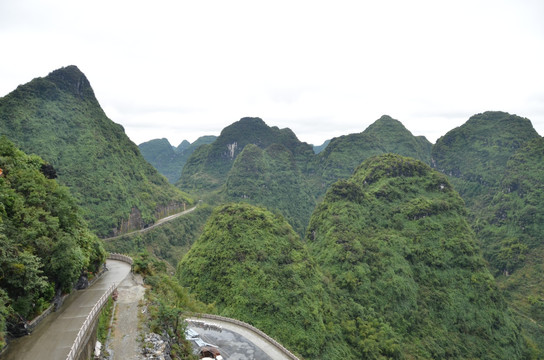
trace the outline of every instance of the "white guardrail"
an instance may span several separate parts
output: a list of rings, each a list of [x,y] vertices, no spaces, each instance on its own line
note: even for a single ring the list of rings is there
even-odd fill
[[[89,329],[100,312],[103,306],[116,288],[116,284],[114,282],[102,296],[94,306],[80,329],[76,338],[74,342],[66,359],[69,360],[75,360],[76,356]]]
[[[67,356],[66,360],[76,360],[76,356],[77,356],[83,341],[84,341],[88,331],[90,330],[91,326],[102,309],[102,308],[114,291],[117,286],[114,282],[108,289],[101,297],[93,307],[79,331],[77,336]],[[125,262],[131,265],[133,264],[133,259],[128,256],[121,254],[116,253],[112,253],[108,255],[108,259],[117,260]]]

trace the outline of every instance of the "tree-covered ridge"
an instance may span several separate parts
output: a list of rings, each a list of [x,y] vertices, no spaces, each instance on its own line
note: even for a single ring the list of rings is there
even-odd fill
[[[278,340],[288,348],[299,353],[308,358],[319,358],[325,344],[326,331],[323,318],[323,285],[317,268],[300,239],[285,220],[279,215],[275,215],[264,209],[247,204],[227,204],[216,209],[206,225],[202,235],[178,265],[178,280],[202,301],[215,304],[220,314],[245,321],[259,328]]]
[[[432,163],[435,168],[451,177],[453,183],[462,196],[468,201],[475,197],[487,194],[490,190],[495,191],[504,173],[508,159],[521,147],[527,142],[539,136],[528,119],[502,112],[494,112],[490,111],[472,116],[465,124],[450,131],[445,135],[438,139],[432,150]]]
[[[155,139],[143,143],[138,146],[144,158],[160,172],[163,175],[168,179],[170,183],[174,184],[179,180],[183,168],[187,160],[197,147],[204,144],[210,144],[218,137],[214,136],[203,136],[199,138],[192,144],[185,140],[176,148],[171,145],[167,139]]]
[[[227,177],[226,188],[226,196],[229,201],[243,201],[263,206],[272,211],[279,210],[298,233],[303,234],[311,214],[315,206],[315,198],[296,163],[294,156],[288,149],[281,145],[274,144],[263,150],[255,145],[248,144],[236,159]]]
[[[361,133],[346,135],[332,139],[328,145],[318,156],[318,168],[324,182],[327,186],[340,179],[346,179],[352,174],[354,169],[364,160],[372,156],[387,153],[394,153],[415,158],[429,164],[432,144],[425,138],[420,136],[416,137],[404,127],[402,123],[388,116],[384,115]]]
[[[510,359],[524,357],[524,342],[479,251],[475,238],[465,218],[464,202],[452,188],[444,175],[438,173],[422,162],[397,155],[388,154],[368,159],[358,168],[350,179],[337,182],[328,190],[323,203],[319,205],[310,222],[307,238],[310,250],[331,285],[331,298],[337,309],[334,317],[352,352],[348,358],[413,358],[426,359],[449,358]]]
[[[208,191],[218,189],[225,183],[226,177],[236,158],[247,144],[253,144],[263,149],[273,144],[280,144],[292,152],[296,160],[305,164],[314,154],[311,146],[298,140],[295,134],[289,129],[280,129],[276,127],[268,127],[261,118],[242,118],[242,119],[223,129],[220,135],[212,144],[199,147],[187,162],[182,172],[181,178],[177,185],[182,189],[189,191],[200,190]]]
[[[82,208],[91,228],[104,237],[118,227],[133,213],[141,214],[141,223],[152,223],[155,219],[157,210],[162,206],[190,201],[188,197],[172,186],[142,157],[136,145],[129,140],[121,126],[112,122],[102,110],[85,75],[74,65],[54,71],[45,78],[37,78],[26,84],[18,87],[15,91],[0,99],[0,133],[7,136],[26,152],[38,154],[56,168],[59,182],[69,187]]]
[[[56,291],[69,292],[76,281],[84,271],[95,272],[105,259],[105,252],[99,239],[89,231],[86,224],[82,219],[79,209],[67,188],[59,185],[54,179],[54,169],[37,156],[27,156],[4,137],[0,137],[0,198],[0,294],[2,298],[0,302],[0,349],[3,344],[3,336],[6,317],[17,323],[19,316],[27,319],[39,313],[48,306]]]

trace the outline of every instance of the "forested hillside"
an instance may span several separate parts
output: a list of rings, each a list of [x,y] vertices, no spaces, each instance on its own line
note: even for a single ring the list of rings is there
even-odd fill
[[[56,169],[59,182],[69,187],[78,203],[84,210],[83,214],[94,231],[102,236],[114,233],[121,228],[138,227],[154,222],[158,211],[167,206],[177,206],[191,201],[187,196],[169,184],[141,155],[136,145],[129,140],[121,126],[111,121],[102,110],[86,77],[74,65],[51,72],[46,78],[37,78],[15,90],[0,100],[0,134],[5,135],[26,152],[39,155]]]
[[[10,325],[8,329],[12,334],[17,335],[17,328],[13,326],[25,319],[30,319],[49,306],[55,294],[69,292],[76,281],[85,272],[95,272],[105,259],[105,252],[98,238],[89,231],[73,198],[66,187],[61,186],[56,182],[54,169],[39,157],[26,155],[4,137],[0,137],[0,350],[5,344],[6,319]]]
[[[333,316],[347,343],[350,354],[347,358],[408,358],[429,359],[452,358],[505,359],[521,358],[525,354],[524,341],[480,253],[477,242],[466,220],[463,201],[453,189],[444,175],[432,170],[428,165],[413,159],[391,154],[367,159],[350,179],[337,182],[328,190],[324,200],[317,208],[310,222],[307,239],[310,249],[326,279],[331,285],[331,297],[336,310]]]
[[[190,156],[198,146],[212,143],[216,138],[216,136],[203,136],[199,138],[192,144],[185,140],[175,149],[166,138],[147,141],[138,146],[144,158],[160,172],[163,175],[168,179],[170,183],[175,184],[180,178],[182,169]]]
[[[250,323],[274,337],[284,345],[310,359],[318,359],[326,345],[327,330],[324,321],[324,304],[326,300],[323,285],[319,271],[300,238],[280,215],[275,215],[264,209],[246,204],[227,204],[216,209],[210,218],[201,237],[197,240],[185,257],[179,262],[177,276],[182,285],[188,287],[195,296],[202,301],[215,304],[220,314]]]

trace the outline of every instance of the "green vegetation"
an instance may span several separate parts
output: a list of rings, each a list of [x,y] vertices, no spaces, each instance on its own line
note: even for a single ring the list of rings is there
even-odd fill
[[[97,340],[104,344],[105,344],[110,328],[111,321],[113,314],[114,309],[113,298],[110,296],[100,313],[98,320],[97,331]]]
[[[214,136],[203,136],[199,138],[192,144],[185,140],[176,148],[172,147],[172,146],[167,139],[156,139],[143,143],[138,146],[144,158],[152,165],[173,184],[179,180],[183,168],[187,160],[198,146],[212,143],[218,137]]]
[[[25,154],[4,137],[0,137],[0,166],[2,173],[0,181],[0,295],[2,302],[0,309],[0,340],[4,342],[5,318],[12,324],[19,322],[18,318],[30,319],[49,306],[55,292],[69,292],[82,273],[89,271],[95,272],[105,259],[105,252],[98,238],[89,231],[74,200],[66,187],[61,186],[53,179],[46,177],[44,173],[51,177],[51,167],[37,156]]]
[[[303,243],[293,230],[281,216],[272,214],[264,209],[247,204],[229,204],[216,208],[206,226],[202,235],[178,265],[178,278],[199,300],[214,304],[219,314],[248,322],[275,338],[287,347],[300,353],[307,358],[318,358],[325,345],[326,330],[323,317],[324,290],[319,271]]]
[[[335,312],[332,316],[346,343],[347,358],[413,358],[426,359],[451,358],[507,359],[520,358],[525,354],[524,342],[479,251],[475,238],[465,218],[464,204],[443,175],[431,170],[428,165],[413,159],[390,154],[371,158],[364,162],[347,181],[339,181],[332,186],[312,217],[307,236],[309,247],[330,286]]]
[[[122,127],[108,119],[101,108],[86,77],[74,65],[51,72],[46,78],[36,78],[29,83],[18,87],[15,91],[0,99],[0,133],[8,137],[25,152],[37,154],[54,167],[60,183],[68,187],[83,210],[83,215],[93,230],[101,236],[110,235],[132,216],[133,227],[138,227],[154,222],[161,207],[191,202],[188,196],[169,184],[141,155],[136,145],[129,140]]]

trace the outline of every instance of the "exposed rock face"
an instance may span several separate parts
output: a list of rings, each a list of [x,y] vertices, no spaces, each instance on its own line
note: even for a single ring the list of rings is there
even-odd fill
[[[143,228],[144,225],[141,213],[137,207],[133,207],[128,219],[122,221],[118,229],[113,229],[113,234],[115,236],[129,232],[133,230],[137,230]]]
[[[170,353],[170,344],[168,340],[164,338],[157,334],[153,333],[149,333],[145,335],[144,344],[144,348],[142,349],[142,353],[145,359],[167,360],[171,360]]]

